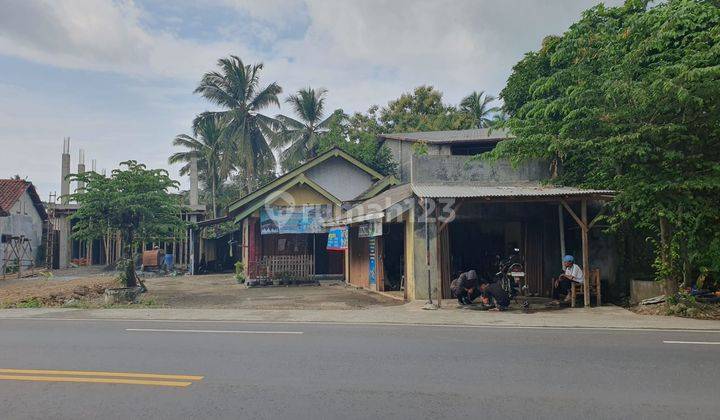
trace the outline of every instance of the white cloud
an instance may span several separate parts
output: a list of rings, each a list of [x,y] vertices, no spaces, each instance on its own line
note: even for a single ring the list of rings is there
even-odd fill
[[[0,146],[11,165],[5,169],[27,175],[49,189],[57,182],[59,139],[69,134],[105,167],[133,157],[157,166],[165,166],[173,135],[187,131],[193,115],[209,107],[191,93],[202,74],[214,67],[218,58],[236,53],[248,63],[264,61],[263,83],[280,82],[286,94],[306,86],[329,88],[328,107],[360,112],[375,104],[382,105],[421,84],[430,84],[445,92],[446,101],[456,103],[473,89],[498,94],[513,66],[526,51],[538,48],[544,35],[560,33],[598,0],[303,0],[217,0],[214,7],[233,16],[237,26],[212,27],[211,17],[192,15],[200,7],[188,1],[172,0],[167,7],[191,7],[192,12],[173,14],[163,21],[163,30],[156,25],[164,16],[156,15],[130,0],[0,0],[0,54],[46,65],[50,75],[54,68],[85,70],[88,78],[113,73],[108,91],[126,93],[126,104],[113,104],[112,94],[96,95],[73,92],[72,87],[60,97],[52,97],[30,79],[16,78],[11,85],[0,86]],[[200,37],[184,26],[192,21],[193,25],[212,29]],[[212,9],[214,5],[203,4],[202,9]],[[608,0],[614,6],[623,0]]]
[[[0,2],[0,7],[5,13],[0,14],[0,53],[59,67],[75,69],[107,71],[141,77],[166,77],[195,79],[220,57],[233,50],[240,54],[245,53],[238,45],[223,41],[203,43],[189,39],[182,39],[171,33],[148,30],[141,25],[142,10],[131,1],[121,1],[115,2],[90,0],[54,1],[44,0],[19,2],[7,0]]]

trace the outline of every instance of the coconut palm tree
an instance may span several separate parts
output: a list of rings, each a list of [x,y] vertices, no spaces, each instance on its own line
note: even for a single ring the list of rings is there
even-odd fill
[[[486,128],[490,126],[491,120],[491,115],[499,109],[496,107],[490,107],[490,103],[494,101],[496,98],[490,95],[486,95],[484,91],[474,92],[461,100],[460,107],[461,110],[471,115],[474,120],[475,128]]]
[[[237,164],[243,168],[248,177],[248,193],[254,188],[256,173],[265,168],[274,167],[275,162],[267,137],[277,123],[276,119],[260,114],[262,110],[273,104],[279,106],[278,96],[282,91],[281,87],[274,82],[261,89],[259,77],[264,64],[245,65],[241,59],[235,56],[218,60],[219,71],[212,71],[204,74],[199,85],[194,91],[224,109],[213,113],[221,120],[223,136],[233,148],[232,152]]]
[[[489,127],[492,128],[505,128],[506,125],[509,118],[509,116],[506,111],[500,109],[494,114],[490,120]]]
[[[217,206],[216,199],[219,188],[227,177],[232,167],[227,145],[222,134],[223,130],[220,124],[219,117],[210,113],[205,113],[197,116],[193,123],[193,136],[181,134],[174,139],[173,145],[183,147],[188,150],[172,154],[169,159],[169,164],[185,163],[180,170],[180,175],[186,175],[190,172],[191,162],[193,158],[197,160],[199,176],[210,190],[211,195],[213,219],[217,217]]]
[[[289,96],[286,100],[291,106],[298,119],[283,115],[279,115],[275,118],[281,125],[279,132],[274,135],[271,144],[274,148],[281,150],[280,155],[280,161],[284,171],[302,163],[308,159],[314,158],[317,154],[319,136],[329,130],[330,123],[337,117],[333,113],[325,119],[325,97],[327,90],[323,88],[315,89],[309,87],[300,90],[295,94]]]

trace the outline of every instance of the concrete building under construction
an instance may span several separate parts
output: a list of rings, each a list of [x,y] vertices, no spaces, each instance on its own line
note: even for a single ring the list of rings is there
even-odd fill
[[[90,241],[79,240],[72,237],[73,221],[71,217],[79,210],[79,204],[70,201],[70,194],[85,187],[81,182],[77,182],[73,190],[69,177],[71,170],[70,138],[64,139],[61,158],[60,195],[50,194],[46,207],[52,229],[47,241],[48,255],[47,266],[51,268],[64,268],[87,265],[112,265],[121,258],[124,244],[120,235],[111,235]],[[147,247],[158,246],[166,251],[165,253],[174,255],[174,261],[182,268],[193,265],[195,252],[188,229],[183,236],[172,241],[148,244]],[[191,165],[189,203],[183,208],[182,217],[186,222],[195,223],[204,220],[206,211],[205,206],[199,203],[199,193],[197,171],[197,164]],[[84,173],[86,170],[84,150],[80,149],[78,153],[77,173]],[[91,170],[97,171],[93,160]]]

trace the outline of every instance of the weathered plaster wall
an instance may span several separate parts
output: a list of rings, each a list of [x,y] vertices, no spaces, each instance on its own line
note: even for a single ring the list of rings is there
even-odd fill
[[[398,166],[398,176],[402,182],[408,182],[410,178],[412,157],[414,156],[414,151],[412,146],[414,143],[406,141],[401,141],[389,139],[385,139],[385,143]],[[443,145],[427,144],[428,156],[451,155],[450,145]]]
[[[417,199],[417,204],[414,209],[413,244],[413,268],[414,296],[408,295],[410,299],[423,300],[428,299],[428,280],[430,284],[433,302],[438,298],[440,273],[439,270],[440,265],[437,252],[436,231],[436,226],[432,214],[428,214],[428,219],[426,224],[425,212],[421,202]],[[428,250],[430,265],[428,268],[427,262]],[[429,241],[429,247],[426,245]]]
[[[24,236],[30,240],[33,252],[33,261],[37,255],[37,249],[42,243],[43,220],[37,211],[29,194],[26,191],[10,210],[10,216],[0,217],[0,234],[10,234],[14,236]],[[6,244],[0,244],[0,269],[4,268],[3,258]],[[29,261],[23,266],[30,266]]]
[[[413,156],[411,169],[413,182],[421,183],[469,182],[484,183],[491,185],[498,185],[525,182],[535,182],[549,179],[549,165],[543,161],[532,161],[513,167],[508,161],[502,160],[496,161],[474,160],[467,156]]]
[[[350,200],[355,198],[370,187],[373,182],[372,176],[341,158],[334,157],[306,171],[305,175],[326,190],[342,201]]]

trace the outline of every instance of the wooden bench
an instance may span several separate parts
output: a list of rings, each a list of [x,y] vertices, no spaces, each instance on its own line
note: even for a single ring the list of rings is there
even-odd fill
[[[596,295],[596,305],[600,307],[602,303],[601,295],[602,297],[601,289],[600,268],[595,268],[590,271],[589,279],[585,279],[585,283],[583,285],[572,281],[571,292],[571,307],[576,307],[576,300],[577,294],[584,295],[584,286],[589,285],[590,289],[590,295]]]

